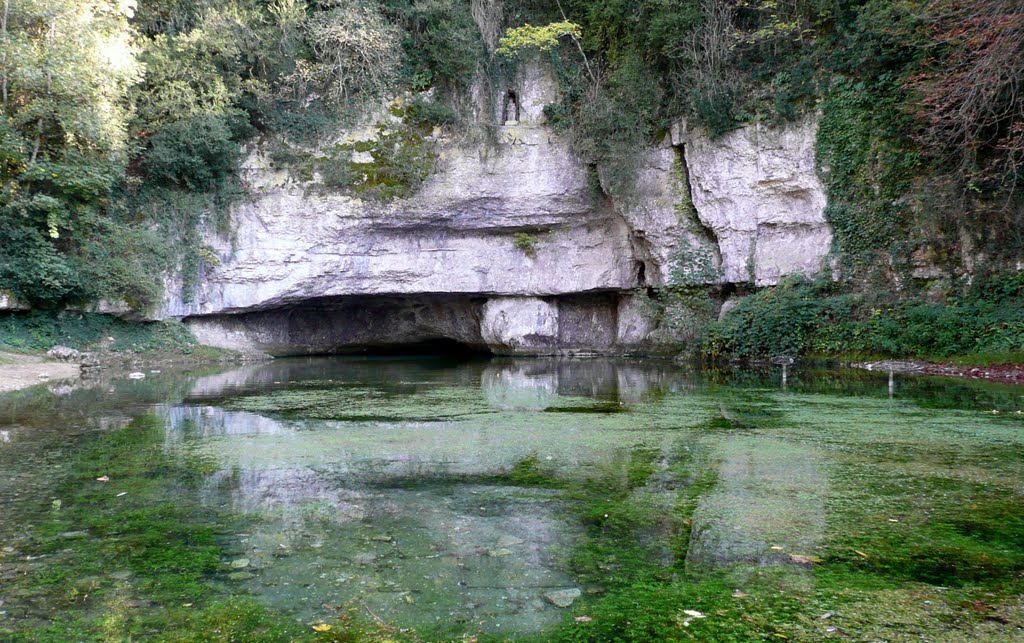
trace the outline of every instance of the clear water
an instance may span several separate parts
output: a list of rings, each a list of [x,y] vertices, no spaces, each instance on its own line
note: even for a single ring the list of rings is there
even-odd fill
[[[197,633],[222,616],[216,607],[244,597],[247,620],[237,618],[211,639],[257,640],[320,635],[308,626],[331,624],[332,632],[384,628],[364,636],[449,638],[467,635],[604,638],[622,620],[617,636],[743,640],[749,636],[897,638],[907,620],[922,628],[917,636],[1003,640],[1020,637],[1024,528],[1024,389],[946,380],[897,378],[891,390],[886,375],[816,369],[793,369],[783,389],[779,370],[700,372],[663,362],[572,360],[314,359],[282,360],[212,373],[151,373],[144,381],[116,380],[75,387],[42,387],[0,398],[0,638],[42,640],[204,639]],[[650,586],[683,602],[649,610],[666,622],[629,634],[631,608],[616,601]],[[730,609],[756,592],[793,596],[796,607],[752,608],[738,635]],[[705,600],[728,608],[694,618],[681,609]],[[738,594],[715,596],[705,579],[719,579]]]

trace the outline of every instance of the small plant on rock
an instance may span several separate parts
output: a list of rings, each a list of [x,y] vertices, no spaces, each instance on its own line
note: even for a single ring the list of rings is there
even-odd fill
[[[536,254],[536,239],[528,233],[524,232],[518,232],[513,239],[513,243],[516,248],[524,252],[527,256],[534,257]]]

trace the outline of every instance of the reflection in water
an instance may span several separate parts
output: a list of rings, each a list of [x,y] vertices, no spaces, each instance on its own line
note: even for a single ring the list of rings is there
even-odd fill
[[[414,363],[396,373],[389,364],[295,362],[299,376],[271,365],[201,379],[194,387],[190,399],[219,399],[220,406],[191,404],[165,407],[168,445],[200,440],[220,467],[204,487],[210,503],[227,502],[233,511],[261,516],[256,528],[242,538],[243,554],[256,575],[253,588],[272,604],[299,608],[299,615],[313,617],[324,603],[338,603],[358,597],[382,617],[416,625],[464,622],[492,631],[530,632],[562,620],[562,611],[544,594],[579,589],[564,565],[573,543],[581,538],[580,526],[566,521],[565,500],[557,489],[515,486],[500,480],[521,463],[535,457],[551,475],[573,477],[584,471],[598,472],[621,465],[620,452],[650,443],[666,449],[667,427],[640,433],[616,414],[604,413],[607,404],[637,403],[648,397],[661,378],[646,377],[643,366],[594,361],[567,363],[551,359],[467,364],[455,371],[427,372]],[[362,419],[295,418],[294,409],[312,405]],[[419,418],[431,414],[450,420],[393,420],[403,414]],[[223,407],[261,409],[263,413],[227,410]],[[288,384],[302,379],[308,384],[299,390]],[[364,408],[367,397],[374,398],[372,409]],[[439,385],[452,394],[437,395]]]
[[[670,363],[617,360],[500,359],[459,362],[434,359],[282,359],[211,374],[164,374],[139,382],[115,381],[60,391],[34,390],[0,398],[0,500],[12,520],[0,521],[0,537],[21,565],[40,539],[53,550],[73,552],[33,531],[60,513],[52,503],[88,488],[103,471],[68,472],[67,463],[99,435],[119,436],[132,418],[155,411],[161,420],[154,438],[139,434],[117,449],[155,448],[202,471],[194,485],[179,478],[185,467],[160,469],[135,493],[189,500],[245,519],[221,536],[226,554],[217,592],[254,595],[259,601],[307,622],[326,618],[324,606],[357,601],[387,622],[440,633],[536,633],[562,622],[572,601],[590,601],[634,575],[629,565],[700,574],[735,565],[797,567],[796,573],[811,573],[806,562],[822,559],[859,526],[860,504],[877,493],[859,482],[868,479],[892,496],[918,484],[900,503],[954,503],[914,509],[930,521],[982,488],[1024,494],[1019,389],[921,379],[892,380],[891,375],[793,368],[780,388],[779,371],[691,372]],[[51,618],[30,593],[0,608],[0,628]],[[45,570],[45,557],[17,569],[23,579]],[[56,533],[85,535],[74,525],[62,524]],[[942,495],[919,491],[941,479]]]
[[[773,438],[743,436],[729,442],[720,449],[721,462],[718,471],[718,483],[713,491],[702,498],[693,516],[693,531],[686,559],[689,569],[710,569],[736,563],[755,563],[759,565],[786,561],[790,553],[803,556],[814,555],[824,538],[825,526],[824,498],[827,494],[829,481],[813,450]]]

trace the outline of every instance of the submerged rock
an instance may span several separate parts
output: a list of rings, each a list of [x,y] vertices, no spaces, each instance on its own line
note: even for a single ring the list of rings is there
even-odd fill
[[[559,608],[566,608],[572,605],[576,599],[580,597],[582,593],[580,589],[576,588],[566,588],[568,589],[555,590],[544,593],[545,600]]]
[[[508,548],[520,545],[525,543],[524,539],[511,535],[506,534],[499,537],[497,544],[499,548]]]

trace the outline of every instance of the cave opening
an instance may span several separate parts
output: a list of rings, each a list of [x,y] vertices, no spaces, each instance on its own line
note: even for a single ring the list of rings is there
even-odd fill
[[[231,348],[232,344],[256,349],[273,356],[326,355],[403,355],[469,356],[489,354],[488,345],[481,335],[480,320],[485,299],[450,294],[446,295],[367,295],[317,298],[291,303],[277,307],[228,315],[189,318],[185,321],[195,333],[204,335],[209,343]]]
[[[242,351],[257,351],[274,357],[328,355],[379,356],[438,356],[446,358],[471,358],[499,354],[519,354],[592,353],[611,350],[616,346],[619,326],[618,313],[621,295],[618,291],[599,291],[543,297],[532,296],[491,298],[462,293],[362,295],[318,298],[289,302],[278,307],[227,314],[188,317],[183,321],[203,344]]]
[[[402,356],[427,357],[440,357],[464,359],[469,359],[492,356],[491,350],[479,345],[472,345],[450,338],[440,337],[419,340],[407,343],[397,343],[374,345],[368,345],[353,349],[349,348],[325,352],[326,355]]]

